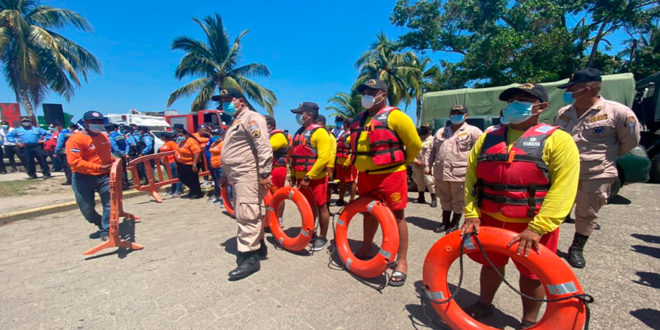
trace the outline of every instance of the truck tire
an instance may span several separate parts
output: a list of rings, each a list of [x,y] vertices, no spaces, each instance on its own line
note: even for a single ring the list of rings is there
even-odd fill
[[[615,181],[613,183],[610,189],[610,194],[608,199],[608,203],[612,203],[614,199],[618,196],[618,192],[619,192],[622,185],[621,183],[622,181],[620,177],[617,177]]]
[[[653,156],[651,163],[650,171],[650,175],[651,181],[658,183],[660,183],[660,154]]]

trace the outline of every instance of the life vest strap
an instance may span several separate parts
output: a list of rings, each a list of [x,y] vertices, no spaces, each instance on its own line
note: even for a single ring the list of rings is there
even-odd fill
[[[481,185],[486,188],[497,191],[528,191],[530,186],[531,185],[520,185],[498,184],[485,182],[481,181]],[[550,185],[536,185],[536,191],[544,192],[549,191]]]

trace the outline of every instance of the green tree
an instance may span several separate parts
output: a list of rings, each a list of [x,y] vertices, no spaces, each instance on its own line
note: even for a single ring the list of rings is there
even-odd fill
[[[617,58],[625,64],[623,66],[625,71],[633,72],[636,80],[642,79],[656,72],[660,72],[660,28],[655,28],[647,35],[637,35],[630,33],[631,38],[626,41],[627,47],[617,54]]]
[[[247,98],[265,108],[269,114],[273,115],[273,108],[277,103],[277,99],[274,93],[247,77],[258,76],[270,77],[270,72],[264,64],[254,63],[239,66],[241,38],[247,34],[247,30],[242,31],[231,45],[228,34],[225,30],[220,15],[213,16],[208,16],[201,21],[197,19],[193,19],[202,29],[206,36],[206,43],[185,36],[177,37],[172,43],[172,50],[181,50],[186,52],[176,69],[175,74],[176,78],[181,80],[187,77],[199,77],[171,93],[167,103],[169,107],[178,99],[182,97],[197,94],[191,106],[191,111],[198,111],[206,108],[208,102],[216,91],[224,87],[229,87],[241,89]]]
[[[389,104],[396,106],[403,100],[408,106],[413,98],[410,92],[410,86],[415,83],[416,78],[420,76],[419,68],[415,67],[414,63],[418,61],[415,53],[410,51],[402,52],[397,51],[400,46],[395,42],[388,40],[385,34],[381,32],[377,37],[377,41],[371,45],[371,48],[361,56],[356,63],[359,73],[356,86],[374,78],[384,81],[388,86],[388,98]]]
[[[430,91],[438,90],[436,82],[440,75],[440,71],[437,65],[432,64],[431,58],[426,57],[421,59],[417,58],[411,59],[411,65],[417,69],[415,79],[411,79],[408,85],[409,89],[408,94],[414,98],[416,102],[416,111],[417,119],[421,115],[422,103],[423,94]]]
[[[74,11],[40,5],[39,1],[21,0],[0,0],[0,58],[3,64],[2,71],[8,84],[16,94],[17,102],[23,105],[27,115],[34,116],[33,107],[41,103],[50,89],[68,100],[75,94],[75,89],[81,86],[81,80],[86,82],[89,71],[100,73],[101,65],[97,58],[86,49],[55,31],[57,29],[72,27],[84,31],[91,31],[91,26],[86,19]]]
[[[502,0],[485,1],[438,0],[398,0],[391,16],[393,24],[411,29],[398,39],[402,46],[420,51],[429,50],[457,54],[460,60],[455,63],[443,63],[444,72],[439,82],[453,87],[470,85],[476,87],[502,85],[514,82],[555,80],[567,77],[576,70],[588,66],[600,67],[606,74],[618,71],[618,62],[614,57],[599,50],[607,35],[623,27],[633,29],[648,29],[660,14],[657,1],[647,0],[555,0],[512,1]]]
[[[356,90],[352,90],[350,94],[342,92],[338,92],[327,100],[329,104],[325,109],[333,112],[328,116],[333,117],[340,116],[348,118],[355,118],[359,113],[363,111],[361,103],[361,96]]]

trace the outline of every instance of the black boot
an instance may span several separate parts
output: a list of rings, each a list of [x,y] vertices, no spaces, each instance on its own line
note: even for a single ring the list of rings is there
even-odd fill
[[[451,211],[443,211],[442,214],[442,224],[435,228],[433,232],[439,233],[445,231],[447,231],[450,227],[451,223],[450,222],[451,215]]]
[[[418,197],[416,201],[416,203],[421,203],[419,204],[426,203],[425,198],[424,192],[422,191],[420,192],[418,192]]]
[[[238,280],[246,277],[260,270],[260,262],[256,252],[251,252],[246,255],[243,261],[233,270],[229,272],[228,276],[230,281]]]
[[[581,234],[575,233],[573,241],[568,251],[568,260],[570,265],[576,268],[584,268],[586,265],[586,261],[583,255],[583,250],[586,243],[589,237]]]
[[[257,255],[259,258],[259,259],[263,260],[267,259],[268,250],[264,240],[262,239],[260,242],[260,247],[258,251],[257,249]]]
[[[448,233],[457,229],[462,215],[461,213],[454,213],[452,217],[451,223],[449,228],[447,231]]]
[[[431,202],[431,208],[436,208],[437,206],[437,199],[436,195],[432,193],[431,196],[432,201]]]

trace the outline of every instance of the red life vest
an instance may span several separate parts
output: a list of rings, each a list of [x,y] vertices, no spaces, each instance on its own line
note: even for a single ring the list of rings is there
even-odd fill
[[[398,110],[394,107],[388,106],[380,110],[371,120],[370,125],[365,125],[369,115],[368,111],[361,112],[353,122],[351,126],[351,150],[353,155],[365,155],[371,157],[375,165],[379,166],[390,165],[396,166],[404,162],[405,158],[405,153],[403,144],[395,131],[389,128],[388,123],[388,117],[393,110]],[[357,152],[357,145],[359,138],[363,131],[367,131],[370,148],[370,152]],[[356,156],[353,160],[355,163]]]
[[[507,148],[507,126],[499,127],[487,133],[482,146],[476,170],[478,181],[473,193],[477,193],[480,209],[489,212],[495,212],[499,211],[504,215],[511,218],[532,218],[537,214],[550,187],[549,172],[547,164],[543,161],[542,156],[545,143],[547,139],[558,127],[545,124],[540,124],[528,129],[515,143],[509,152]]]
[[[288,144],[289,141],[287,137],[282,130],[278,129],[277,129],[270,131],[270,137],[274,136],[276,134],[283,134],[287,142],[287,146],[273,151],[273,165],[279,167],[288,165],[287,164]]]
[[[313,124],[303,130],[302,128],[297,132],[293,138],[292,145],[293,149],[291,158],[293,170],[301,172],[309,172],[314,165],[318,157],[317,149],[311,145],[311,138],[318,128],[323,128],[319,125]]]
[[[347,159],[351,153],[351,147],[349,143],[347,141],[348,136],[350,136],[350,132],[344,132],[338,137],[337,142],[336,158],[338,159],[340,158]]]

